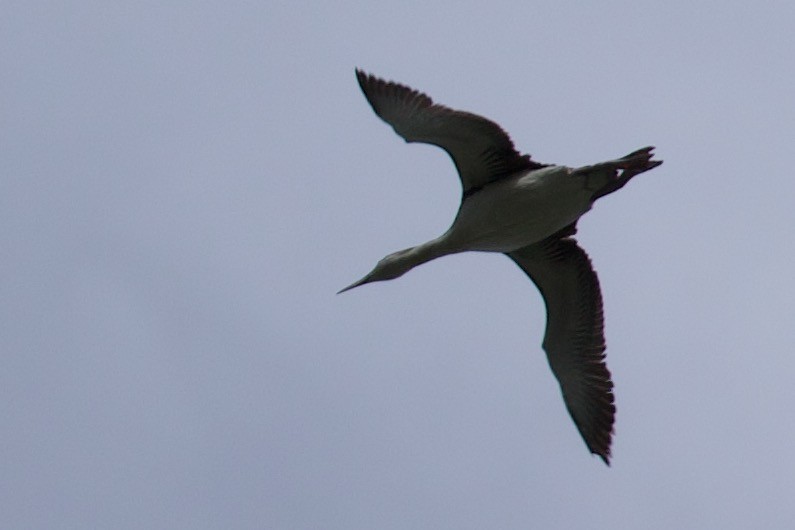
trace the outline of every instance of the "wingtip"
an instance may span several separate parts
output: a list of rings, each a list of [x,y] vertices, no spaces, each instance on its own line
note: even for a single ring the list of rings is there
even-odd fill
[[[355,74],[358,82],[362,87],[370,75],[365,72],[362,68],[356,67],[355,68]]]

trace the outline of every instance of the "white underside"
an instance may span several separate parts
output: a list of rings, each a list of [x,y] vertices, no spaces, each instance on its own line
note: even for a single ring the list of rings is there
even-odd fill
[[[452,226],[439,240],[453,251],[476,251],[509,252],[539,241],[569,225],[590,209],[593,190],[587,189],[582,178],[571,175],[571,169],[564,166],[551,166],[491,184],[464,200]]]

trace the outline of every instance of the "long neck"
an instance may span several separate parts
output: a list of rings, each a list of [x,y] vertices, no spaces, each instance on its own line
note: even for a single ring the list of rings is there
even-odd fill
[[[403,270],[402,274],[422,264],[442,256],[458,252],[455,250],[450,249],[446,243],[444,236],[443,236],[422,244],[400,251],[396,253],[397,261]]]

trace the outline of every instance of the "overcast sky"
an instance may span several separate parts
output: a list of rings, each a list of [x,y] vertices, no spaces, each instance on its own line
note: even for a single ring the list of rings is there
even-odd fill
[[[792,528],[795,523],[795,358],[792,152],[795,135],[795,6],[792,2],[316,2],[45,2],[4,0],[0,12],[0,528],[228,529]],[[578,238],[599,272],[605,303],[608,364],[613,374],[618,409],[612,468],[589,454],[567,413],[540,346],[546,320],[542,298],[520,270],[501,254],[464,254],[438,259],[399,278],[335,296],[386,254],[433,238],[448,228],[458,205],[461,185],[445,152],[427,145],[407,145],[373,114],[354,80],[355,66],[423,90],[442,104],[488,116],[507,129],[519,149],[544,162],[584,166],[654,144],[665,163],[599,203],[580,223]]]

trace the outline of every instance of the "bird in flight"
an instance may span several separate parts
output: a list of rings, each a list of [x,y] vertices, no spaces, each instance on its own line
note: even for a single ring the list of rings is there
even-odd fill
[[[497,124],[483,117],[436,104],[427,95],[401,84],[381,79],[357,69],[356,74],[360,87],[376,114],[407,142],[427,143],[441,147],[449,154],[458,171],[463,188],[461,204],[450,228],[440,236],[420,245],[392,253],[380,260],[372,271],[360,280],[343,289],[340,293],[371,282],[395,279],[418,265],[442,256],[468,251],[502,252],[519,266],[538,288],[546,304],[547,320],[543,346],[553,373],[559,382],[566,407],[589,450],[609,465],[615,412],[613,385],[605,360],[602,299],[598,280],[587,255],[574,238],[577,220],[590,209],[596,200],[621,188],[634,176],[659,166],[663,161],[653,160],[653,147],[645,147],[618,159],[576,168],[537,162],[517,151],[507,133]]]

